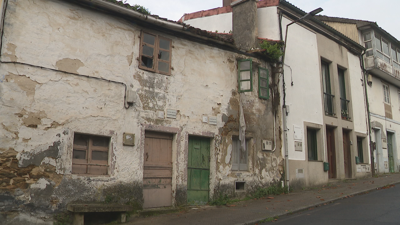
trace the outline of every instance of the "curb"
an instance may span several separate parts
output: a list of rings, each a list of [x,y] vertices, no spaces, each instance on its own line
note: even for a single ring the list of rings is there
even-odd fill
[[[234,225],[252,225],[258,223],[264,223],[264,219],[265,220],[272,217],[279,217],[307,210],[308,209],[321,206],[323,204],[330,204],[336,201],[341,200],[342,200],[351,196],[355,196],[378,190],[386,186],[391,185],[399,184],[400,182],[400,181],[395,181],[397,182],[392,182],[384,185],[373,188],[368,189],[361,191],[352,193],[346,196],[344,196],[321,202],[317,204],[314,204],[296,209],[290,212],[287,212],[269,216],[269,217],[258,219],[252,220],[247,222],[236,224]]]

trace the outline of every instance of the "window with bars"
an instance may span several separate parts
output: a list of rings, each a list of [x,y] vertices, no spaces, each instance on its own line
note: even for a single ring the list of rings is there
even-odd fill
[[[269,72],[266,68],[262,68],[260,66],[258,71],[259,73],[259,98],[264,99],[269,99]]]
[[[108,164],[109,152],[110,138],[102,136],[81,134],[76,132],[74,135],[73,149],[72,166],[72,173],[75,174],[108,175]]]
[[[338,68],[338,72],[340,96],[341,113],[341,117],[348,120],[350,119],[349,106],[350,101],[347,99],[346,90],[345,74],[345,70],[340,68]]]
[[[245,148],[246,149],[241,149],[241,142],[238,137],[232,137],[232,170],[234,170],[243,171],[248,170],[248,139],[246,139]]]
[[[141,38],[140,57],[139,68],[163,74],[170,75],[171,73],[171,61],[172,51],[171,40],[158,35],[150,34],[151,33],[142,32]]]
[[[318,130],[316,129],[307,128],[307,142],[308,160],[311,161],[317,161],[318,159],[318,151],[317,134]]]
[[[253,89],[253,83],[252,64],[252,59],[240,59],[242,60],[238,60],[238,78],[239,92],[251,92]]]
[[[331,83],[330,74],[330,65],[328,62],[322,61],[321,62],[321,68],[323,85],[324,99],[324,103],[325,115],[333,116],[335,115],[334,102],[334,96],[332,93]]]

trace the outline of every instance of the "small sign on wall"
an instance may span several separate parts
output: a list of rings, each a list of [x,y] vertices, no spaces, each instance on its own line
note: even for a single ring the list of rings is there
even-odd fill
[[[295,140],[302,140],[303,136],[303,133],[301,127],[296,125],[293,125],[294,137]]]
[[[300,151],[301,153],[303,148],[302,147],[302,142],[300,141],[295,141],[294,143],[295,147],[295,151]]]

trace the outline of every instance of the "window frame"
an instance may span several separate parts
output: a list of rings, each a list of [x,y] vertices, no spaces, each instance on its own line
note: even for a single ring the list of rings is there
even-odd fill
[[[71,172],[73,174],[79,175],[102,176],[106,176],[110,173],[109,169],[110,165],[110,153],[111,137],[99,135],[95,135],[82,133],[74,132],[73,137],[72,165]],[[107,160],[99,160],[93,159],[93,152],[107,152]],[[86,151],[85,159],[74,158],[75,151]],[[94,145],[92,140],[101,138],[108,143],[104,146],[98,145]],[[77,136],[81,136],[86,141],[86,145],[83,145],[76,143]],[[77,172],[83,168],[84,166],[86,171],[85,173]],[[101,173],[96,173],[96,171],[101,171]]]
[[[252,92],[253,90],[253,74],[252,59],[250,58],[248,59],[241,59],[237,60],[238,64],[238,89],[240,93],[243,92]],[[250,89],[248,89],[242,90],[241,86],[242,82],[250,82]],[[241,77],[242,72],[246,72],[249,71],[250,73],[250,79],[241,79],[242,75]],[[242,62],[246,62],[249,61],[250,63],[249,69],[241,69],[241,64]]]
[[[258,68],[259,78],[258,82],[259,88],[259,98],[268,100],[270,96],[269,89],[269,70],[266,68],[260,67]],[[262,71],[266,71],[266,78],[262,77],[261,74]],[[262,94],[262,90],[266,90],[267,92],[267,96],[263,96]],[[266,81],[266,87],[264,87],[260,84],[262,84],[262,81]]]
[[[172,61],[172,40],[163,36],[149,32],[145,31],[142,31],[141,34],[140,39],[139,64],[139,68],[144,70],[166,75],[171,75]],[[153,48],[153,56],[151,56],[153,60],[153,66],[152,68],[142,65],[142,55],[147,56],[143,54],[143,47],[144,45],[148,46],[152,48]],[[150,45],[152,44],[144,42],[144,36],[147,35],[154,36],[154,45]],[[159,70],[159,62],[165,63],[168,64],[168,72],[163,71]],[[164,40],[169,42],[169,49],[165,49],[160,47],[160,40]],[[169,60],[165,60],[160,58],[160,51],[168,52],[169,54]],[[150,57],[149,55],[148,58],[150,58]]]
[[[390,90],[389,85],[388,85],[384,83],[381,85],[383,86],[384,98],[384,103],[388,104],[388,105],[392,104],[390,102]]]
[[[318,129],[307,127],[307,157],[308,161],[318,161],[318,134],[317,136]],[[313,137],[310,136],[312,135]],[[315,143],[312,142],[314,141]]]
[[[363,137],[357,136],[357,154],[359,161],[360,164],[364,163],[364,142],[365,138]]]
[[[377,56],[383,60],[388,63],[390,64],[391,58],[390,54],[391,50],[390,51],[391,45],[391,43],[382,37],[383,36],[375,32],[374,39],[375,39],[374,44],[375,42],[375,48],[377,52]],[[387,43],[388,45],[389,55],[385,53],[384,54],[383,46],[383,42]],[[381,54],[383,58],[379,57]],[[379,49],[378,46],[378,42],[379,44]]]
[[[232,136],[232,157],[231,155],[232,161],[232,171],[248,171],[249,169],[249,161],[248,163],[249,157],[248,158],[249,152],[249,145],[250,139],[246,138],[245,139],[246,152],[241,151],[240,146],[241,146],[241,142],[237,136]],[[240,162],[240,160],[242,156],[242,154],[244,154],[246,158],[245,160],[246,162],[245,164]],[[238,160],[238,162],[234,162],[234,158]],[[234,156],[235,154],[236,156],[236,157]]]
[[[366,57],[373,56],[373,35],[371,31],[370,31],[363,33],[364,44],[365,49],[366,47]],[[366,37],[366,35],[370,35],[370,39],[367,40]],[[371,47],[369,48],[367,48],[367,43],[369,42]]]
[[[333,94],[334,88],[332,87],[331,70],[330,72],[331,64],[331,63],[325,60],[321,59],[321,68],[322,86],[323,90],[321,91],[323,92],[324,106],[325,115],[330,116],[334,116],[336,115],[335,108],[335,97],[334,92]]]
[[[326,148],[325,144],[325,140],[323,136],[324,132],[323,133],[324,125],[314,123],[305,121],[304,124],[304,146],[306,151],[305,152],[305,160],[309,161],[310,162],[323,162],[324,156],[327,152],[324,152]],[[316,138],[317,142],[316,147],[317,145],[317,151],[316,160],[309,160],[308,155],[309,142],[307,134],[308,134],[306,130],[311,129],[316,131]]]

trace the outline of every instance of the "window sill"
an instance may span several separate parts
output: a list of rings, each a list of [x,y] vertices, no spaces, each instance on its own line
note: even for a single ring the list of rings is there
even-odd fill
[[[308,162],[322,163],[325,161],[317,160],[308,160]]]
[[[170,76],[171,74],[172,73],[167,73],[154,70],[150,69],[146,67],[143,67],[139,66],[139,69],[149,72],[153,73],[157,73],[157,74]]]
[[[100,175],[84,174],[72,174],[72,173],[69,175],[74,176],[85,177],[92,178],[90,177],[103,178],[108,178],[111,176],[109,175]]]

